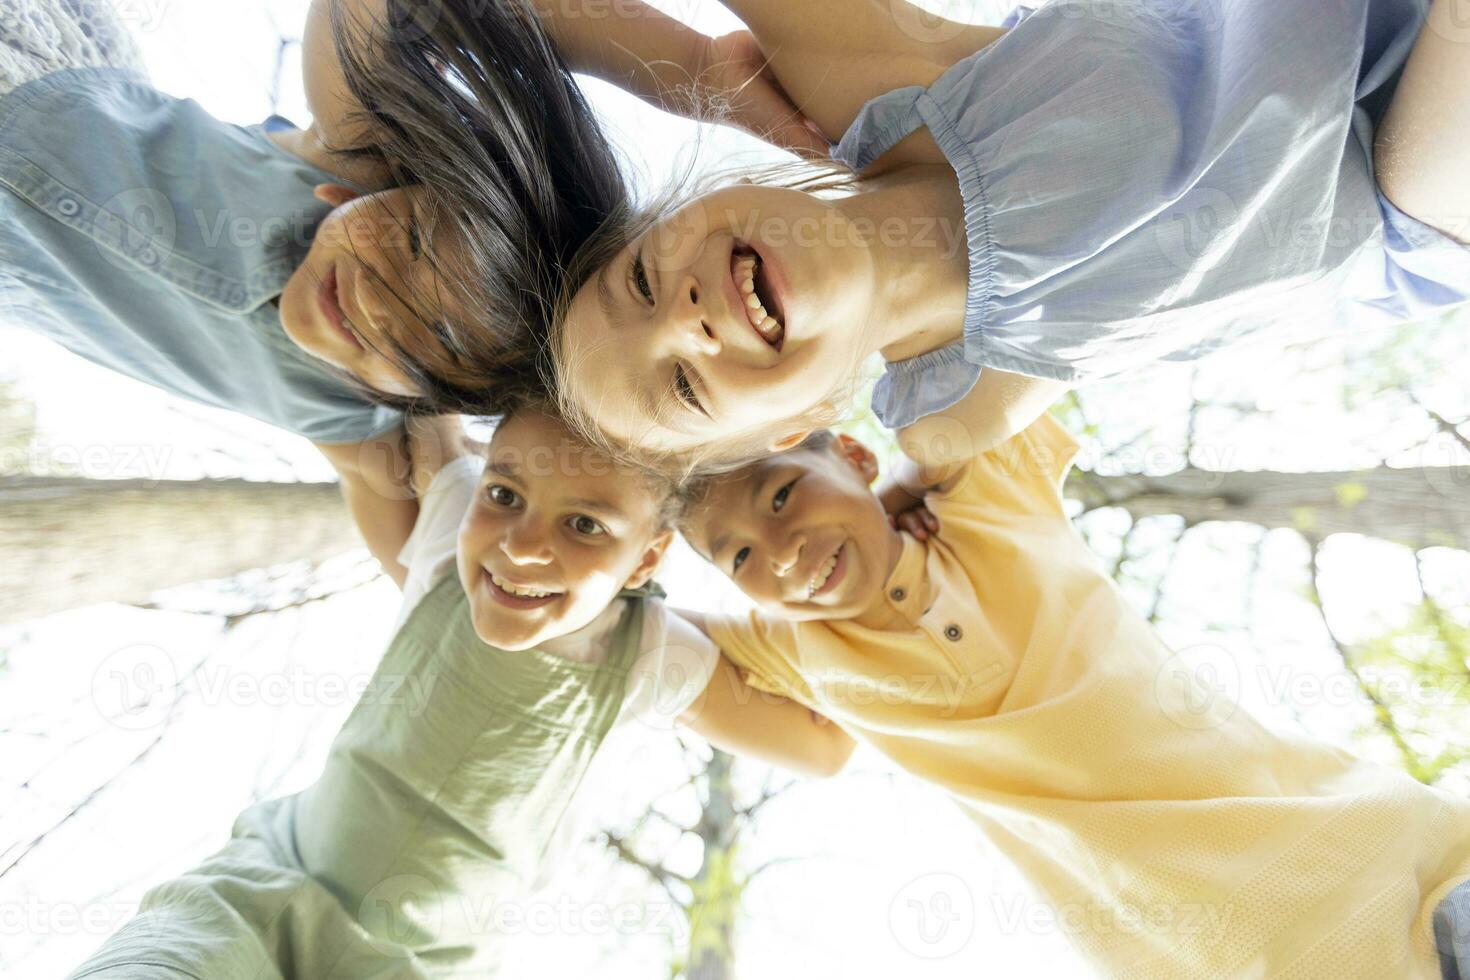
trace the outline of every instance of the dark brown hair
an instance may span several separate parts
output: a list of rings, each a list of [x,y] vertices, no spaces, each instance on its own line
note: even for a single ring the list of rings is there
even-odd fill
[[[333,39],[349,90],[364,109],[360,122],[373,134],[370,145],[333,149],[384,163],[394,186],[420,186],[436,224],[464,246],[451,264],[427,248],[436,275],[434,294],[397,297],[431,326],[432,336],[412,329],[391,332],[381,353],[402,370],[423,397],[405,400],[374,393],[375,401],[448,413],[496,415],[537,388],[555,298],[566,292],[573,255],[615,214],[627,209],[628,189],[616,155],[570,71],[525,0],[388,0],[386,19],[372,23],[351,22],[338,6],[330,13]],[[446,294],[474,313],[472,322],[451,322],[443,316]]]

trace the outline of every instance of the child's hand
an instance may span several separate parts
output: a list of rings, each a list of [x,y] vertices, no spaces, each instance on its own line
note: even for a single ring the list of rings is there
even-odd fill
[[[889,515],[890,525],[901,531],[906,531],[919,541],[926,541],[931,535],[939,533],[939,521],[920,501],[908,509]]]
[[[830,146],[824,134],[794,106],[768,67],[768,60],[751,32],[742,30],[707,39],[695,75],[706,99],[713,98],[721,108],[728,108],[727,121],[770,143],[803,155],[828,156]]]
[[[939,521],[925,506],[923,497],[917,495],[891,476],[884,480],[878,489],[877,494],[890,521],[890,525],[899,530],[908,532],[919,541],[924,541],[939,530]]]

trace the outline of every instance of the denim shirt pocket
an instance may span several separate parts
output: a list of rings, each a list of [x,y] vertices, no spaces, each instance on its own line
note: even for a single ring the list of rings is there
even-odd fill
[[[122,72],[74,68],[33,81],[5,98],[0,120],[0,183],[35,210],[19,217],[20,221],[50,219],[79,233],[92,245],[72,248],[69,262],[152,276],[215,310],[236,314],[248,313],[278,294],[303,258],[327,206],[313,199],[310,185],[321,177],[301,160],[288,163],[256,133],[211,119],[196,103],[168,98]],[[87,141],[88,153],[75,152],[76,141]]]
[[[226,261],[205,262],[202,255],[179,240],[179,223],[203,220],[205,212],[195,209],[183,214],[165,194],[142,186],[123,190],[100,202],[50,175],[35,165],[0,147],[4,166],[0,173],[0,183],[48,217],[88,237],[95,247],[95,262],[110,264],[125,272],[151,274],[206,304],[227,313],[247,313],[278,294],[300,259],[280,253],[249,270],[228,268],[236,256],[219,256]]]

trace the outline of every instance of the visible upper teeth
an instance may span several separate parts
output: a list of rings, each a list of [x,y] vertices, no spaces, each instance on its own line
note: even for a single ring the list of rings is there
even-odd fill
[[[826,584],[837,564],[839,551],[828,558],[819,568],[809,585],[809,597],[813,595]]]
[[[752,326],[770,343],[778,343],[784,334],[784,326],[766,311],[755,289],[754,278],[759,263],[755,256],[737,256],[733,265],[734,279],[744,299],[747,317]]]
[[[557,593],[518,586],[492,573],[491,578],[493,583],[499,588],[506,592],[517,596],[537,598],[546,597]]]

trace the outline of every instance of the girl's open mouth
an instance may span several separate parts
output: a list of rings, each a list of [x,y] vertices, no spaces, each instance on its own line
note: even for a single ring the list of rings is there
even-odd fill
[[[781,349],[785,333],[785,316],[782,300],[771,277],[766,273],[761,256],[752,248],[737,241],[731,253],[731,278],[742,301],[747,320],[763,341],[777,351]]]
[[[564,593],[539,589],[514,583],[486,569],[486,579],[487,589],[493,597],[502,604],[514,609],[528,609],[543,606],[561,597]]]
[[[362,343],[347,325],[339,302],[337,269],[334,265],[323,278],[319,287],[318,296],[319,305],[329,324],[358,349],[362,349]]]
[[[808,585],[808,599],[829,593],[843,580],[847,566],[846,542],[820,565]]]

